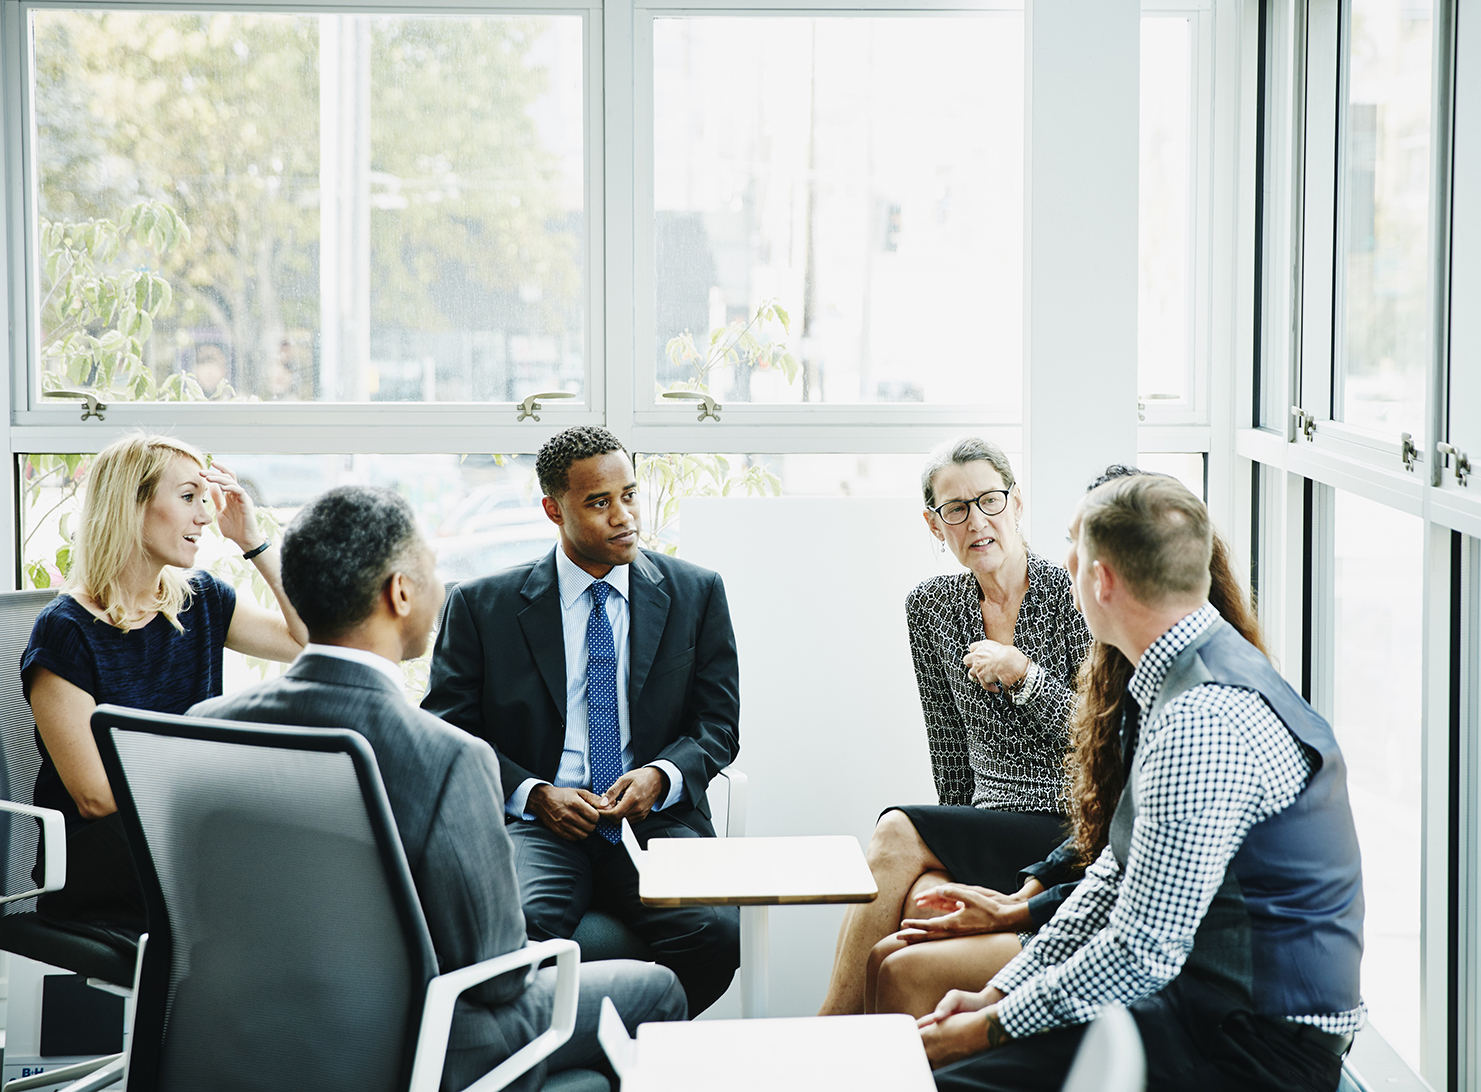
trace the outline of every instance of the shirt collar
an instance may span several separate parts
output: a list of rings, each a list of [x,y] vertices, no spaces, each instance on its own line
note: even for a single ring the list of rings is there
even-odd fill
[[[399,665],[378,654],[361,649],[344,646],[308,643],[300,655],[316,654],[349,661],[373,668],[394,684],[400,693],[404,688],[404,678]]]
[[[597,579],[575,564],[566,554],[562,546],[557,544],[555,554],[559,594],[563,609],[570,610],[580,598]],[[614,566],[603,579],[623,600],[628,600],[630,565]]]
[[[1174,659],[1184,649],[1221,616],[1211,604],[1206,603],[1173,625],[1149,647],[1142,657],[1128,684],[1129,691],[1138,703],[1144,715],[1150,708]]]

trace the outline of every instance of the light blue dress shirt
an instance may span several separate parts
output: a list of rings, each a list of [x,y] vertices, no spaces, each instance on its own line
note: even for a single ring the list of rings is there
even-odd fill
[[[554,783],[558,787],[577,787],[591,790],[587,681],[587,625],[593,603],[587,589],[597,580],[570,560],[559,545],[555,551],[559,599],[561,603],[566,673],[566,730],[563,750]],[[605,602],[617,658],[617,696],[623,772],[633,770],[628,694],[630,651],[629,566],[614,566],[603,579],[612,589]],[[662,810],[676,803],[683,795],[683,777],[676,766],[663,758],[648,764],[664,772],[669,780],[669,793],[653,810]],[[540,779],[526,778],[505,804],[509,814],[529,820],[536,818],[526,809],[529,795]]]

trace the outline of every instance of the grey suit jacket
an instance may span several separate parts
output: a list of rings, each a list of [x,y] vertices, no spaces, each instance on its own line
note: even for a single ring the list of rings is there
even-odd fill
[[[200,702],[189,711],[192,715],[297,726],[353,729],[369,740],[378,763],[442,972],[453,970],[523,947],[526,935],[510,840],[506,832],[498,762],[490,746],[408,703],[398,687],[371,667],[332,657],[306,653],[280,678],[232,695]],[[511,1004],[525,989],[525,972],[511,973],[469,991],[458,1001],[449,1049],[482,1056],[482,1069],[471,1074],[446,1073],[443,1084],[460,1088],[539,1033],[528,1005]]]

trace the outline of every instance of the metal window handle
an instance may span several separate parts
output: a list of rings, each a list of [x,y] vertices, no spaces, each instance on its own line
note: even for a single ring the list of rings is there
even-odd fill
[[[1413,472],[1417,462],[1422,461],[1422,455],[1413,441],[1412,434],[1404,431],[1401,435],[1401,458],[1406,470]]]
[[[1456,480],[1459,485],[1465,486],[1471,471],[1471,465],[1467,455],[1447,442],[1437,442],[1436,447],[1437,451],[1444,459],[1444,466],[1450,466],[1452,457],[1454,461],[1454,473]]]
[[[528,418],[532,418],[539,423],[541,419],[535,411],[542,408],[539,400],[566,399],[575,397],[574,393],[558,391],[554,392],[542,392],[530,395],[523,399],[519,404],[520,411],[516,421],[522,421]]]
[[[718,422],[720,419],[718,411],[723,407],[713,399],[710,395],[692,391],[669,391],[663,393],[663,398],[699,401],[701,405],[697,419],[702,422],[708,417],[712,418]]]
[[[102,422],[104,419],[104,412],[109,407],[97,399],[94,393],[67,389],[43,391],[43,397],[79,399],[84,403],[81,420],[85,421],[94,416]]]
[[[1291,406],[1291,414],[1296,422],[1297,429],[1305,438],[1308,442],[1312,441],[1313,435],[1316,429],[1317,422],[1315,418],[1299,406]]]

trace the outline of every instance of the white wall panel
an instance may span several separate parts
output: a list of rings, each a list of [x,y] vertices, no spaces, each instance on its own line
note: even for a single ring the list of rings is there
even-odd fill
[[[1025,235],[1026,270],[1025,363],[1026,478],[1034,482],[1030,502],[1031,538],[1039,543],[1059,543],[1087,483],[1111,462],[1134,463],[1137,450],[1138,155],[1140,18],[1138,0],[1030,0],[1026,6],[1028,140]]]
[[[891,804],[936,802],[905,624],[904,598],[916,583],[939,572],[957,571],[955,560],[937,555],[916,501],[898,498],[690,498],[682,503],[682,558],[718,570],[724,579],[740,654],[742,712],[739,766],[749,777],[747,833],[754,836],[852,834],[865,845],[880,810]],[[814,1015],[823,999],[843,908],[832,906],[774,907],[770,913],[770,1015]],[[739,1016],[738,998],[728,995],[712,1011],[711,1016]]]

